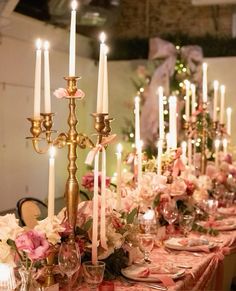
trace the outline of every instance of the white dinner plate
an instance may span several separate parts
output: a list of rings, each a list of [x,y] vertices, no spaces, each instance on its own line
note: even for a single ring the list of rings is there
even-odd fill
[[[172,238],[165,241],[164,242],[164,246],[170,249],[177,250],[189,251],[194,252],[202,251],[201,248],[202,247],[208,247],[209,250],[213,249],[216,245],[214,242],[209,242],[209,244],[204,244],[193,246],[183,245],[179,242],[184,239],[182,238]]]
[[[136,281],[143,282],[161,282],[160,278],[157,276],[165,275],[169,276],[174,280],[181,278],[185,275],[185,270],[181,270],[175,273],[171,274],[172,273],[165,274],[161,274],[155,273],[157,274],[151,274],[147,277],[138,277],[132,274],[131,274],[133,270],[139,270],[136,268],[140,268],[141,269],[142,267],[138,265],[132,265],[128,267],[121,270],[122,275],[129,279]]]

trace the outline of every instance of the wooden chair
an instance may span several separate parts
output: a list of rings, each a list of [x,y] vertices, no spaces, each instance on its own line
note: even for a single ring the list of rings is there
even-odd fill
[[[17,203],[16,210],[17,208],[17,213],[22,226],[26,226],[30,228],[31,230],[36,225],[38,220],[45,218],[47,215],[47,205],[39,199],[31,197],[24,197],[26,198],[21,198]]]

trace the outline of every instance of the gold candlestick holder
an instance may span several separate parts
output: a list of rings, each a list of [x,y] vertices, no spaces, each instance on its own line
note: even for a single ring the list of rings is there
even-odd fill
[[[80,99],[76,95],[77,89],[77,82],[80,77],[65,77],[67,84],[67,89],[68,96],[63,96],[68,100],[69,106],[69,112],[67,121],[68,125],[68,131],[60,133],[55,139],[51,136],[58,131],[52,130],[53,124],[54,113],[42,113],[40,119],[28,118],[31,123],[30,133],[33,135],[27,138],[31,139],[35,151],[41,154],[47,152],[52,145],[60,149],[67,146],[68,150],[67,159],[68,157],[68,167],[67,165],[68,176],[65,188],[65,193],[67,213],[67,217],[72,230],[74,231],[76,223],[77,213],[77,207],[79,200],[79,184],[76,176],[77,172],[77,151],[78,147],[82,149],[88,148],[92,148],[95,146],[92,140],[86,135],[77,131],[77,125],[78,121],[76,113],[76,99]],[[113,118],[108,118],[108,114],[93,113],[95,119],[94,126],[98,134],[97,144],[102,141],[102,137],[110,134],[111,130],[110,124]],[[40,145],[40,141],[46,141],[46,145],[42,146]]]

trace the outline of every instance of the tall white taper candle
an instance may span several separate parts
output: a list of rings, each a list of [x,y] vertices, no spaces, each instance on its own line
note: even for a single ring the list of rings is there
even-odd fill
[[[217,113],[218,99],[219,83],[217,80],[214,80],[213,84],[214,92],[213,110],[213,121],[216,122],[217,122]]]
[[[190,82],[187,80],[184,81],[186,89],[185,104],[185,117],[187,122],[189,121],[190,115]]]
[[[48,217],[52,217],[54,216],[55,194],[55,149],[52,145],[50,149],[49,168],[49,173],[48,192]]]
[[[75,65],[76,47],[76,14],[77,2],[78,1],[74,0],[71,3],[71,9],[72,7],[71,16],[70,33],[70,37],[69,56],[69,76],[75,77]]]
[[[169,99],[169,116],[170,134],[170,145],[172,149],[176,149],[177,147],[177,117],[176,113],[177,107],[177,100],[176,96],[170,96]]]
[[[35,71],[35,75],[34,94],[34,119],[40,119],[40,108],[41,90],[41,49],[42,43],[40,39],[37,39],[36,44],[36,58]]]
[[[50,42],[46,41],[44,43],[44,93],[45,109],[45,113],[51,113],[51,104],[50,87],[50,73],[49,56],[49,43]]]
[[[139,96],[136,96],[135,99],[135,143],[136,149],[138,149],[140,142],[140,100]]]
[[[117,154],[116,152],[117,158],[117,201],[116,210],[120,210],[121,208],[121,170],[122,154],[122,144],[119,143],[117,146]]]
[[[195,122],[196,120],[196,114],[195,116],[196,108],[196,86],[193,84],[190,85],[191,89],[191,96],[192,96],[191,100],[191,104],[192,112],[191,111],[192,121]]]
[[[103,108],[102,112],[104,113],[108,113],[108,76],[107,59],[108,48],[109,47],[105,46],[104,55],[104,70],[103,87]]]
[[[220,109],[220,124],[224,124],[224,118],[225,102],[225,87],[226,86],[222,85],[220,87],[221,96]]]
[[[208,96],[207,83],[207,71],[208,67],[207,63],[203,63],[202,66],[202,74],[203,72],[202,79],[202,98],[204,103],[207,103]]]
[[[231,134],[231,122],[232,112],[232,108],[230,107],[229,106],[226,110],[227,121],[226,126],[226,130],[228,135],[230,136]]]
[[[159,109],[159,138],[163,140],[164,138],[164,118],[163,101],[163,87],[159,87],[158,90]]]
[[[100,35],[100,42],[101,40],[100,47],[99,63],[98,74],[98,79],[97,98],[97,113],[103,113],[103,100],[104,82],[104,75],[105,57],[106,47],[105,42],[106,36],[104,32],[103,31]]]

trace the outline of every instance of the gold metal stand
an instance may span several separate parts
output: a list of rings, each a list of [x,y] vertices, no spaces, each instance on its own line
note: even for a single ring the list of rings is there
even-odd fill
[[[52,145],[58,148],[62,148],[67,145],[68,149],[68,164],[67,168],[68,172],[68,177],[65,188],[65,193],[67,212],[67,217],[71,227],[74,231],[75,228],[77,215],[77,207],[79,200],[79,184],[76,176],[77,172],[77,167],[76,163],[77,159],[77,146],[83,149],[87,147],[93,148],[94,144],[90,138],[84,134],[77,132],[77,124],[78,122],[76,114],[76,101],[77,97],[75,96],[77,89],[77,83],[78,77],[65,77],[67,84],[67,88],[68,96],[64,97],[69,100],[69,113],[67,122],[69,128],[67,133],[60,133],[54,140],[51,135],[57,131],[52,130],[54,113],[42,113],[40,119],[28,118],[31,123],[30,131],[32,136],[27,138],[32,140],[33,147],[36,152],[42,154],[47,152]],[[94,126],[98,135],[97,143],[101,143],[102,137],[110,134],[111,128],[110,124],[113,119],[108,117],[108,114],[98,113],[93,113],[95,120],[95,124]],[[40,146],[40,141],[42,140],[48,142],[42,149]]]

